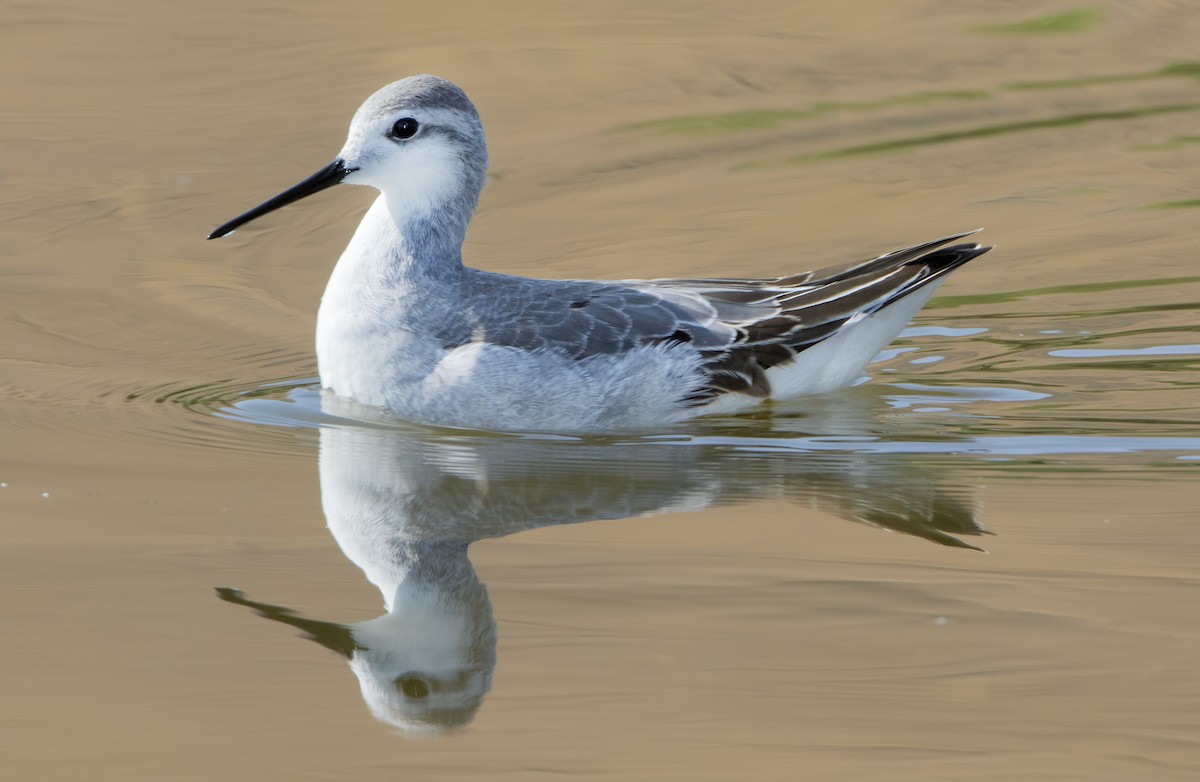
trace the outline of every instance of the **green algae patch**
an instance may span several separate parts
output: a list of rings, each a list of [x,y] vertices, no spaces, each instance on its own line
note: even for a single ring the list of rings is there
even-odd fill
[[[1094,27],[1102,18],[1101,11],[1086,8],[1059,12],[1013,23],[981,26],[974,28],[974,32],[994,34],[1034,35],[1084,32]]]
[[[926,305],[924,309],[946,309],[965,305],[992,304],[1018,301],[1048,295],[1093,293],[1127,289],[1157,287],[1164,286],[1169,287],[1200,282],[1200,275],[1186,277],[1124,280],[1108,282],[1086,283],[1043,287],[989,294],[945,295],[936,297]],[[1186,309],[1193,308],[1193,304],[1185,305],[1166,305]]]
[[[905,105],[920,105],[940,101],[982,100],[992,97],[989,92],[981,90],[941,90],[919,92],[870,101],[820,102],[798,109],[766,108],[716,114],[675,117],[635,123],[616,127],[615,131],[652,131],[666,133],[693,134],[731,133],[774,129],[788,122],[819,117],[841,111],[865,111]]]
[[[1146,205],[1141,208],[1153,210],[1176,209],[1200,208],[1200,198],[1192,199],[1177,200],[1158,202]]]
[[[1151,71],[1119,74],[1102,74],[1061,79],[1017,82],[1002,85],[999,89],[1012,91],[1025,90],[1043,90],[1069,88],[1103,84],[1143,81],[1156,79],[1185,77],[1200,78],[1200,63],[1192,62],[1178,62]]]
[[[1200,62],[1177,62],[1164,67],[1157,72],[1164,76],[1188,76],[1200,78]]]
[[[1002,85],[1001,89],[1015,91],[1047,90],[1080,87],[1095,85],[1142,81],[1160,78],[1170,74],[1165,74],[1159,71],[1144,73],[1122,74],[1102,74],[1064,79],[1037,81],[1015,82]]]
[[[1029,131],[1078,125],[1094,122],[1132,119],[1154,115],[1199,110],[1200,103],[1192,103],[1103,112],[1090,112],[1043,119],[998,124],[912,137],[856,145],[820,152],[794,156],[786,159],[786,163],[807,163],[852,156],[893,153],[921,147],[969,139],[983,138]]]
[[[944,101],[960,101],[983,100],[993,97],[993,91],[978,89],[922,91],[868,101],[837,101],[815,102],[804,108],[762,108],[713,114],[680,116],[638,122],[610,128],[610,132],[646,131],[670,134],[698,135],[763,131],[772,130],[788,123],[806,119],[815,119],[839,112],[868,111],[900,106],[912,106]],[[1129,73],[1101,74],[1058,79],[1005,83],[995,89],[1001,91],[1051,90],[1169,78],[1200,78],[1200,62],[1182,61],[1149,71]]]

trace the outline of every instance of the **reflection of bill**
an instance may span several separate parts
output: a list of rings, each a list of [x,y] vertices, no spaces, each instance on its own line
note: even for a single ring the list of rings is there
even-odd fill
[[[466,543],[433,544],[427,546],[397,547],[394,572],[398,580],[391,592],[384,590],[387,613],[375,619],[346,625],[303,618],[287,609],[246,599],[237,589],[218,589],[221,599],[251,607],[261,616],[298,627],[311,639],[343,655],[358,678],[364,700],[376,718],[410,733],[438,733],[464,725],[472,720],[490,686],[496,659],[496,631],[486,590],[465,556]]]
[[[843,517],[915,535],[947,545],[967,546],[952,535],[980,533],[971,505],[907,463],[875,455],[831,458],[779,453],[745,453],[706,446],[620,442],[547,440],[402,428],[347,425],[322,429],[320,443],[322,501],[329,528],[343,551],[381,591],[387,613],[373,620],[346,625],[303,618],[286,608],[253,601],[235,589],[218,589],[221,599],[253,608],[259,615],[302,629],[308,637],[343,655],[358,678],[365,701],[375,717],[408,733],[440,733],[471,722],[490,686],[496,659],[496,629],[487,592],[466,555],[470,542],[545,526],[693,510],[757,498],[795,498]]]

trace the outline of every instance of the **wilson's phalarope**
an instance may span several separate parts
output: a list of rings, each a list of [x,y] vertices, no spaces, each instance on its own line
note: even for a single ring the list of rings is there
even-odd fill
[[[862,262],[770,279],[669,279],[626,281],[541,280],[492,273],[463,266],[460,247],[484,182],[488,159],[484,132],[473,104],[455,84],[424,74],[398,81],[376,92],[355,113],[344,148],[333,162],[302,182],[214,230],[209,238],[219,237],[268,212],[339,183],[370,185],[381,191],[335,267],[319,308],[316,353],[322,385],[335,393],[418,422],[484,429],[583,432],[640,430],[707,414],[744,412],[767,400],[826,392],[851,384],[870,360],[907,324],[950,272],[991,248],[972,243],[947,245],[970,234],[956,234]]]

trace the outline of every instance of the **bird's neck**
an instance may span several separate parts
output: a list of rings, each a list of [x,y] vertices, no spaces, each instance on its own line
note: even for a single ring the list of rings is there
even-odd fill
[[[369,277],[372,284],[385,289],[398,282],[425,279],[452,279],[462,274],[461,249],[470,213],[454,206],[428,208],[426,204],[413,204],[403,197],[384,193],[380,195],[365,215],[339,263],[340,271],[352,271],[355,277]]]

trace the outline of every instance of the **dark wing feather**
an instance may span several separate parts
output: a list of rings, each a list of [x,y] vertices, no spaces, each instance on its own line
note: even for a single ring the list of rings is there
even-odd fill
[[[868,261],[765,281],[705,280],[658,280],[653,283],[669,287],[687,287],[708,300],[754,302],[760,309],[761,317],[747,322],[730,321],[737,330],[737,338],[722,349],[701,351],[709,385],[688,397],[693,404],[703,404],[726,392],[735,391],[761,397],[770,396],[771,388],[764,371],[793,360],[797,354],[835,334],[852,319],[867,316],[899,300],[991,249],[975,244],[944,245],[970,234],[959,234],[894,252]]]

